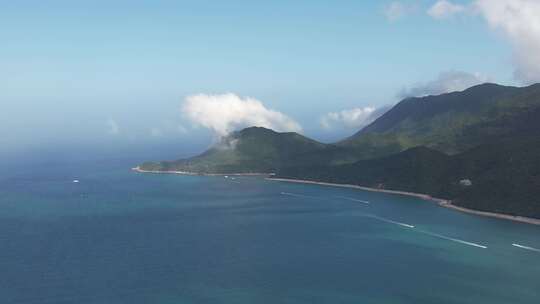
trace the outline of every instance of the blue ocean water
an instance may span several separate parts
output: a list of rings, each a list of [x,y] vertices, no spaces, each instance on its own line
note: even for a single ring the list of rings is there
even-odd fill
[[[0,303],[55,303],[99,304],[182,303],[472,303],[540,303],[540,250],[540,227],[531,225],[474,216],[438,207],[432,203],[408,197],[346,189],[269,181],[258,177],[238,177],[234,178],[140,174],[130,172],[128,163],[95,163],[53,164],[4,171],[0,176]]]

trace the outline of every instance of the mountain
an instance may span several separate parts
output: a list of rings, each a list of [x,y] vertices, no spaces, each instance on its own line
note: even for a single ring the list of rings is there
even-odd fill
[[[364,159],[380,157],[403,151],[416,146],[425,146],[449,154],[456,154],[484,143],[488,143],[503,138],[509,138],[530,134],[539,134],[540,124],[536,118],[540,116],[540,84],[519,88],[487,83],[472,87],[464,91],[432,96],[405,99],[399,103],[375,121],[352,136],[335,145],[352,148],[358,151],[358,157]]]
[[[279,171],[277,177],[321,181],[335,183],[353,184],[362,186],[428,194],[437,197],[451,199],[455,205],[477,210],[540,218],[540,135],[497,140],[489,144],[483,144],[468,151],[450,156],[441,152],[425,147],[417,147],[385,157],[372,160],[362,160],[354,163],[337,166],[297,166],[285,168]],[[462,184],[467,179],[471,184]]]
[[[233,133],[221,139],[219,143],[200,155],[191,158],[174,161],[148,162],[139,166],[140,170],[157,171],[183,171],[197,173],[274,173],[282,166],[289,162],[294,156],[300,158],[304,153],[325,150],[328,146],[293,132],[280,133],[261,127],[251,127]]]
[[[263,128],[248,128],[225,137],[214,147],[198,156],[183,160],[145,163],[139,167],[146,170],[163,171],[186,171],[200,173],[216,173],[273,172],[279,168],[294,166],[325,165],[338,165],[351,164],[360,160],[374,159],[398,153],[414,147],[422,146],[451,155],[458,154],[474,147],[501,139],[540,134],[540,88],[540,84],[521,88],[504,86],[489,83],[472,87],[464,91],[432,96],[404,99],[375,121],[352,136],[334,144],[323,144],[294,133],[279,133]]]
[[[405,99],[372,123],[352,136],[334,144],[323,144],[295,133],[280,133],[264,128],[252,127],[230,134],[213,147],[199,156],[175,161],[148,162],[139,166],[140,170],[155,171],[182,171],[196,173],[275,173],[280,177],[350,184],[395,190],[423,193],[452,200],[454,204],[472,209],[540,218],[540,84],[521,88],[502,86],[494,84],[483,84],[463,91],[439,95]]]
[[[301,156],[304,162],[310,160],[315,164],[328,164],[335,165],[350,164],[360,160],[374,159],[398,153],[414,147],[423,146],[451,155],[466,151],[481,144],[487,144],[496,140],[540,133],[540,99],[540,84],[520,88],[487,83],[475,86],[461,92],[455,92],[439,95],[404,99],[372,123],[348,138],[330,145],[323,151],[312,151]]]

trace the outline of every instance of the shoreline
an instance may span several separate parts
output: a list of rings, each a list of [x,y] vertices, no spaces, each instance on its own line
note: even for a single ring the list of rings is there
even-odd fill
[[[520,216],[515,216],[506,214],[483,211],[476,210],[458,206],[452,204],[451,200],[449,200],[438,198],[425,194],[411,192],[374,188],[350,184],[343,184],[322,182],[307,180],[280,178],[266,178],[267,180],[285,182],[309,184],[324,186],[348,188],[374,192],[393,194],[416,197],[425,200],[435,202],[438,206],[461,212],[474,215],[494,218],[535,225],[540,225],[540,219],[538,219]]]
[[[384,193],[408,196],[419,198],[423,200],[430,201],[436,203],[438,206],[456,211],[479,216],[494,218],[529,224],[536,225],[540,225],[540,219],[490,212],[471,209],[454,205],[451,200],[437,198],[427,194],[385,189],[380,189],[350,184],[344,184],[323,182],[319,181],[282,178],[274,178],[275,173],[226,173],[200,173],[185,171],[170,171],[148,170],[144,170],[137,166],[130,170],[140,173],[161,174],[174,174],[196,176],[266,176],[265,180],[275,181],[296,183],[317,185],[322,186],[337,187],[362,190],[366,191]]]
[[[258,172],[248,173],[200,173],[185,171],[171,171],[149,170],[144,170],[137,166],[138,167],[131,168],[131,170],[139,173],[162,174],[177,174],[181,175],[200,176],[272,176],[276,174],[274,173],[256,173]]]

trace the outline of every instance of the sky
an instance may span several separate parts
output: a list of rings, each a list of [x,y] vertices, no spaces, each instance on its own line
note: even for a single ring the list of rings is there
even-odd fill
[[[441,1],[434,0],[372,1],[95,1],[0,1],[0,155],[35,155],[46,151],[53,156],[62,149],[100,152],[104,155],[118,155],[138,151],[153,151],[162,156],[177,155],[182,156],[202,151],[221,136],[245,126],[258,125],[282,131],[295,131],[325,142],[331,142],[354,133],[405,97],[445,93],[485,82],[521,86],[540,81],[540,31],[540,0],[487,0]]]

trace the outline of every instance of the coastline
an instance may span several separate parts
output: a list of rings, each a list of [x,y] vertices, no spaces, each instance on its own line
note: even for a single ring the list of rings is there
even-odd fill
[[[380,189],[356,185],[350,184],[344,184],[332,183],[308,180],[281,178],[274,178],[275,173],[259,173],[255,172],[251,173],[200,173],[185,171],[170,171],[148,170],[144,170],[137,166],[130,170],[140,173],[161,174],[174,174],[196,176],[265,176],[267,180],[285,182],[308,184],[323,186],[348,188],[374,192],[402,195],[414,197],[433,202],[439,206],[457,211],[474,215],[494,218],[535,225],[540,225],[540,219],[490,212],[471,209],[454,205],[451,200],[437,198],[427,194],[385,189]]]
[[[137,166],[138,167],[131,168],[131,170],[137,172],[141,173],[160,174],[177,174],[181,175],[202,176],[272,176],[276,174],[274,173],[260,173],[256,172],[244,173],[201,173],[185,171],[171,171],[149,170],[144,170]]]
[[[321,182],[309,180],[292,179],[282,178],[274,178],[268,177],[267,180],[296,183],[309,184],[324,186],[348,188],[374,192],[386,193],[416,197],[425,200],[434,202],[439,206],[461,212],[481,216],[507,220],[536,225],[540,225],[540,219],[531,218],[520,216],[516,216],[505,214],[483,211],[476,210],[453,205],[450,199],[449,200],[438,198],[425,194],[403,191],[380,189],[349,184],[344,184]]]

